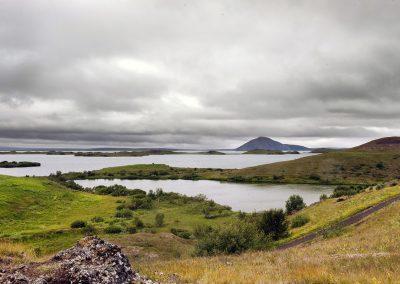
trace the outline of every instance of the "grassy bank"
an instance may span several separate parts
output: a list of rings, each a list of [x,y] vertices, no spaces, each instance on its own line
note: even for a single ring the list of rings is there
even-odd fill
[[[172,278],[185,282],[208,283],[371,283],[396,282],[400,274],[398,263],[400,259],[398,252],[400,248],[400,224],[398,220],[398,212],[400,208],[400,203],[395,203],[373,214],[359,224],[338,231],[330,232],[316,240],[312,244],[284,251],[264,252],[251,252],[236,256],[225,256],[194,258],[182,260],[162,261],[143,263],[137,263],[136,267],[142,272],[156,279],[165,281]],[[330,200],[306,209],[298,214],[307,214],[315,216],[323,212],[319,219],[324,223],[329,213],[333,214],[337,211],[347,210],[341,207],[343,203]],[[373,198],[378,193],[388,194],[399,193],[400,188],[388,188],[386,192],[371,192],[352,197],[344,207],[349,208],[363,199]]]
[[[183,255],[189,255],[193,249],[193,241],[179,238],[170,234],[171,228],[192,232],[197,225],[208,225],[212,226],[221,225],[235,217],[236,213],[217,205],[208,210],[206,215],[204,207],[210,207],[210,203],[200,198],[196,200],[183,198],[155,199],[150,209],[138,209],[131,212],[131,216],[118,217],[119,208],[129,201],[131,197],[125,196],[114,197],[107,195],[98,195],[72,190],[46,178],[37,178],[0,176],[0,258],[13,255],[13,259],[36,257],[43,257],[70,246],[84,235],[86,228],[71,228],[71,223],[77,220],[81,220],[103,238],[112,240],[116,243],[124,245],[130,257],[144,257],[143,254],[161,257],[177,257]],[[162,225],[155,225],[155,218],[157,214],[163,214],[164,218]],[[113,233],[106,232],[111,227],[121,228],[121,232]],[[136,217],[143,223],[140,227],[136,227]],[[138,253],[136,248],[142,245],[147,247]],[[135,233],[131,232],[134,227]]]
[[[399,178],[398,168],[400,168],[400,154],[396,152],[377,151],[379,152],[348,150],[350,151],[342,151],[326,153],[318,155],[306,157],[294,160],[263,165],[241,169],[184,168],[178,167],[172,167],[160,164],[135,165],[107,168],[100,170],[92,171],[81,173],[68,173],[63,175],[69,179],[162,179],[211,180],[252,183],[321,184],[373,184]]]

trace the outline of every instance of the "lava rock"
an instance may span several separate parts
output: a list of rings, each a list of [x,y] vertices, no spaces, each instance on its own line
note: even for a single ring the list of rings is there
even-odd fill
[[[13,284],[24,284],[28,283],[37,284],[84,284],[101,283],[114,284],[137,283],[154,283],[154,282],[132,271],[128,258],[122,253],[119,247],[96,237],[91,236],[80,240],[74,247],[60,252],[47,262],[39,263],[33,263],[5,270],[0,270],[0,283]]]

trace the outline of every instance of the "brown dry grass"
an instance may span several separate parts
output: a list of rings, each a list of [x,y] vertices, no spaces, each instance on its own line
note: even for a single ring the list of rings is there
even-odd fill
[[[182,282],[209,283],[400,283],[400,219],[399,215],[400,203],[396,203],[375,213],[359,224],[340,231],[334,232],[329,236],[318,240],[309,245],[284,251],[247,253],[239,256],[223,256],[207,258],[195,258],[179,260],[137,264],[137,268],[143,273],[162,281],[174,280],[178,279]]]

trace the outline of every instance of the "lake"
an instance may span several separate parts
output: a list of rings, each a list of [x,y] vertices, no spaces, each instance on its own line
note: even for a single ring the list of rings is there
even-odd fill
[[[202,180],[198,181],[182,180],[122,180],[118,179],[112,180],[107,180],[99,179],[97,180],[77,180],[76,182],[85,187],[92,187],[100,185],[110,185],[119,184],[131,189],[139,188],[146,191],[153,190],[160,188],[167,192],[175,192],[190,196],[195,196],[199,194],[204,194],[208,198],[220,204],[231,206],[233,210],[239,210],[247,212],[259,211],[274,208],[284,208],[286,201],[290,195],[297,194],[301,196],[307,205],[318,201],[321,194],[331,194],[333,190],[333,186],[309,185],[283,185],[261,184],[241,184]]]
[[[226,155],[210,155],[188,154],[164,155],[155,155],[139,157],[78,157],[70,155],[54,155],[32,154],[0,154],[0,161],[28,161],[41,163],[41,167],[23,168],[0,168],[0,174],[18,176],[32,175],[41,176],[46,176],[57,171],[65,172],[76,171],[84,171],[95,170],[109,167],[138,164],[149,164],[153,163],[162,164],[178,167],[217,168],[242,168],[264,164],[291,160],[316,154],[307,153],[280,155],[242,155],[236,152],[232,152]]]

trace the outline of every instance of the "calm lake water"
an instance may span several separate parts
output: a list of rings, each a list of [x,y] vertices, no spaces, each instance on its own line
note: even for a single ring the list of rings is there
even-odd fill
[[[92,187],[100,185],[111,185],[118,184],[123,185],[130,189],[139,188],[146,191],[153,190],[160,188],[168,192],[175,192],[190,196],[195,196],[199,194],[203,194],[212,200],[220,204],[231,206],[233,210],[241,210],[247,212],[259,211],[274,208],[283,208],[289,196],[295,194],[302,196],[306,204],[310,204],[318,201],[321,194],[331,194],[333,190],[333,186],[305,185],[282,185],[260,184],[245,184],[227,183],[215,181],[199,181],[177,180],[122,180],[118,179],[112,180],[107,180],[99,179],[97,180],[77,180],[76,182],[85,187]]]
[[[155,155],[140,157],[77,157],[69,155],[41,155],[37,154],[31,155],[15,154],[0,154],[0,161],[29,161],[42,163],[40,167],[24,168],[12,168],[10,169],[0,168],[0,174],[19,176],[31,175],[42,176],[46,176],[57,171],[67,172],[74,171],[82,171],[95,170],[109,167],[138,164],[147,164],[156,163],[179,167],[217,168],[241,168],[295,159],[307,156],[314,155],[309,153],[280,155],[243,155],[236,153],[225,155],[204,155],[192,154],[170,155]]]

